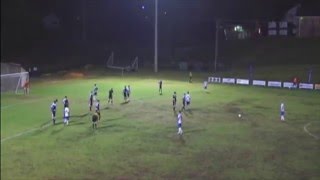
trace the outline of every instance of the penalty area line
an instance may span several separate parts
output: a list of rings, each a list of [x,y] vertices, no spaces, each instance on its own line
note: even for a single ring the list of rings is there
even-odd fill
[[[26,131],[16,134],[12,136],[11,136],[1,139],[1,144],[6,141],[9,140],[22,136],[23,136],[29,133],[39,130],[43,129],[50,126],[52,124],[50,123],[47,124],[41,127],[37,128],[30,129]]]
[[[319,138],[319,137],[309,132],[307,128],[310,124],[311,126],[311,122],[307,123],[304,127],[304,131],[310,135],[311,136],[318,140]]]

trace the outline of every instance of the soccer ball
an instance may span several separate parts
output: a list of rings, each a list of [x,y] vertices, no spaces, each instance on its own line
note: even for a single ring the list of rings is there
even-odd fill
[[[240,119],[242,115],[240,114],[238,114],[238,116]]]

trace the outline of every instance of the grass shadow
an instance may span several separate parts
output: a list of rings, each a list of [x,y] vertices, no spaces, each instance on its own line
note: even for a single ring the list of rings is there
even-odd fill
[[[123,102],[119,105],[125,105],[129,103],[131,101],[126,101],[124,102]]]
[[[198,132],[202,132],[206,130],[205,128],[200,128],[198,129],[193,129],[185,130],[183,131],[189,133]]]
[[[107,110],[111,108],[110,107],[107,107],[103,108],[103,110]]]
[[[61,128],[57,130],[53,130],[51,133],[51,135],[54,135],[60,133],[64,128],[61,127]]]
[[[181,145],[185,145],[186,143],[185,139],[184,139],[183,135],[177,135],[179,136],[178,139]]]
[[[87,113],[80,115],[74,115],[69,117],[71,118],[75,117],[82,118],[86,116],[90,114],[88,113]]]
[[[99,125],[98,123],[97,130],[102,130],[111,128],[116,126],[114,125],[109,125],[99,126]],[[91,127],[92,129],[92,126]]]

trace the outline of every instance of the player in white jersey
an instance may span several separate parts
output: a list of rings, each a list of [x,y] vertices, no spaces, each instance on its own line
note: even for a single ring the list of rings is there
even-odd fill
[[[206,81],[204,81],[203,86],[203,87],[206,91],[208,83],[207,81]]]
[[[189,93],[188,91],[185,97],[186,101],[186,107],[188,107],[189,106],[191,101],[191,97]]]
[[[182,114],[180,110],[177,116],[177,121],[178,133],[176,134],[181,135],[183,134],[182,125]]]
[[[285,121],[285,108],[284,103],[281,103],[280,108],[280,119],[281,121]]]
[[[64,112],[64,125],[68,125],[69,123],[70,111],[68,107],[65,107]]]

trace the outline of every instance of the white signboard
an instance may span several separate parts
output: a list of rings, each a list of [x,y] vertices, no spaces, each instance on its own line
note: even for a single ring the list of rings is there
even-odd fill
[[[208,82],[211,83],[221,83],[221,78],[219,77],[208,77]]]
[[[237,79],[236,82],[238,84],[245,85],[249,85],[249,80],[247,79]]]
[[[313,84],[303,83],[299,83],[299,88],[302,89],[313,89]]]
[[[273,28],[277,28],[277,23],[274,21],[270,22],[268,22],[268,27],[269,29]]]
[[[281,87],[281,82],[279,81],[268,81],[268,87]]]
[[[266,81],[262,80],[253,80],[253,85],[260,86],[266,86]]]
[[[286,36],[288,35],[288,30],[284,29],[282,29],[279,31],[279,35]]]
[[[292,88],[293,87],[293,83],[291,82],[284,82],[283,85],[284,88]]]
[[[320,84],[315,84],[315,88],[316,90],[320,90]]]
[[[273,36],[277,35],[277,30],[268,30],[268,34],[269,36]]]
[[[223,83],[234,84],[235,84],[235,78],[223,78],[222,81]]]
[[[288,28],[288,23],[285,21],[281,21],[283,22],[279,22],[279,27],[282,28]]]

